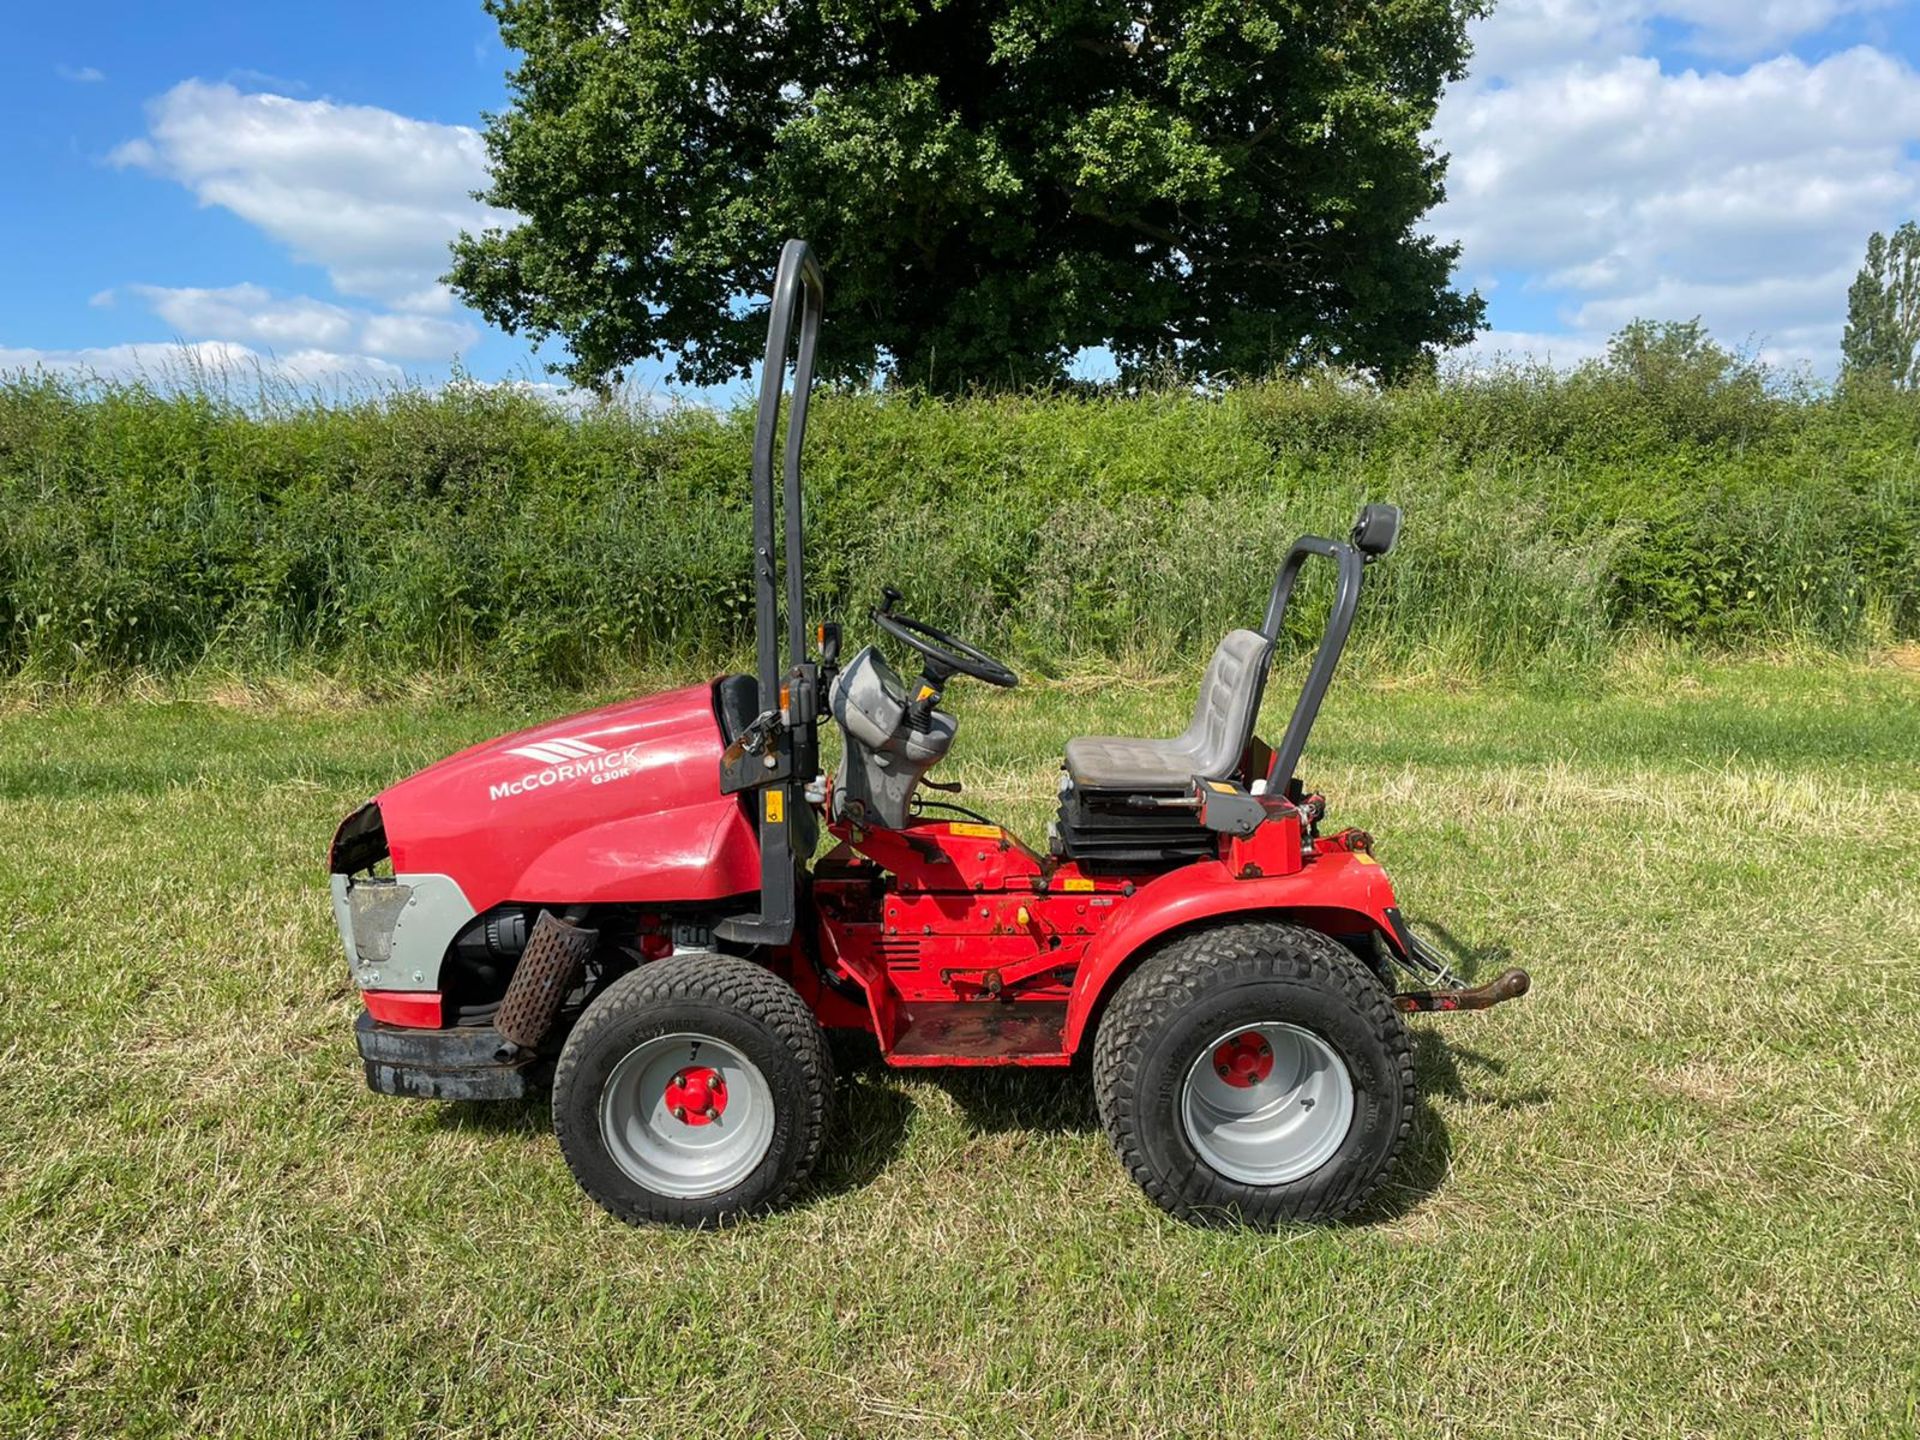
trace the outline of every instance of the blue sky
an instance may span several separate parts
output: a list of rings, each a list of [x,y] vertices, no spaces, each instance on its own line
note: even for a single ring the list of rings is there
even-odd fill
[[[484,181],[479,115],[502,104],[509,57],[476,0],[253,6],[149,2],[29,7],[0,60],[0,177],[14,222],[0,227],[0,369],[32,364],[162,372],[185,357],[260,368],[322,387],[410,375],[437,381],[455,361],[482,379],[543,377],[525,343],[491,331],[436,284],[451,234],[488,218],[466,195]],[[1701,316],[1722,340],[1829,374],[1836,358],[1846,288],[1868,232],[1920,214],[1920,19],[1914,5],[1858,0],[1512,0],[1476,27],[1475,73],[1445,97],[1434,135],[1453,156],[1449,198],[1428,227],[1465,244],[1461,278],[1487,295],[1491,328],[1475,349],[1584,359],[1627,319]]]

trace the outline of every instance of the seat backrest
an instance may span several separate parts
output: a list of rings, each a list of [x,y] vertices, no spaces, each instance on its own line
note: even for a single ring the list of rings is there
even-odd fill
[[[1221,779],[1233,773],[1251,739],[1273,650],[1273,641],[1250,629],[1236,629],[1223,637],[1204,673],[1192,722],[1178,743],[1180,748],[1194,757],[1194,773],[1206,779]]]

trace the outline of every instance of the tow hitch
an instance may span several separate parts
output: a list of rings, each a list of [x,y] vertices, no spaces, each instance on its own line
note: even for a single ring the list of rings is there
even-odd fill
[[[1507,970],[1488,984],[1475,987],[1400,992],[1393,997],[1396,1008],[1405,1013],[1440,1012],[1487,1009],[1493,1005],[1525,995],[1530,987],[1530,976],[1526,970],[1516,967]]]
[[[1512,966],[1487,984],[1471,987],[1463,986],[1442,957],[1409,927],[1396,907],[1385,911],[1399,943],[1396,959],[1409,970],[1439,981],[1439,988],[1400,992],[1393,996],[1395,1007],[1403,1013],[1425,1013],[1482,1010],[1529,993],[1531,981],[1527,970]]]

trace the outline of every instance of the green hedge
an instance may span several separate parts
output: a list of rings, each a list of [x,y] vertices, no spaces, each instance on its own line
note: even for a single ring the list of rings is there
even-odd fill
[[[1720,647],[1797,642],[1840,648],[1920,634],[1920,401],[1897,395],[1837,398],[1740,387],[1653,386],[1594,370],[1570,376],[1511,372],[1381,392],[1335,383],[1254,385],[1220,397],[988,398],[951,403],[850,393],[819,398],[807,448],[810,561],[821,616],[856,617],[891,580],[919,614],[1044,669],[1194,649],[1259,612],[1279,554],[1298,531],[1341,531],[1363,499],[1394,499],[1408,512],[1401,550],[1380,569],[1360,630],[1380,660],[1484,668],[1590,666],[1625,639],[1651,634]],[[718,662],[744,652],[751,634],[746,414],[622,411],[573,416],[505,388],[392,394],[345,404],[240,404],[214,396],[17,375],[0,384],[0,672],[45,681],[218,662],[246,669],[313,663],[359,676],[457,667],[569,685],[640,664]]]

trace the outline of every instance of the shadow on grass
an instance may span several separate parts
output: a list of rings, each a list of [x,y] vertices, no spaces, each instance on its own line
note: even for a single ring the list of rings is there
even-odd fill
[[[525,1135],[550,1132],[552,1127],[550,1100],[543,1094],[535,1098],[510,1101],[447,1101],[434,1104],[434,1123],[442,1128],[453,1130],[471,1130],[504,1135]]]
[[[1404,1217],[1440,1187],[1450,1170],[1452,1143],[1445,1121],[1430,1102],[1429,1096],[1456,1094],[1460,1083],[1454,1060],[1441,1037],[1432,1030],[1420,1029],[1413,1033],[1414,1084],[1412,1129],[1392,1176],[1376,1196],[1341,1222],[1344,1226],[1360,1228]]]
[[[1437,939],[1450,968],[1463,983],[1471,984],[1484,973],[1496,975],[1512,964],[1512,949],[1503,943],[1475,945],[1463,940],[1442,922],[1423,918],[1416,928],[1423,935]]]
[[[1403,1217],[1443,1185],[1450,1168],[1452,1141],[1444,1120],[1431,1103],[1432,1097],[1495,1105],[1506,1110],[1549,1103],[1552,1092],[1543,1086],[1519,1093],[1488,1094],[1477,1091],[1462,1069],[1495,1079],[1506,1073],[1506,1062],[1466,1047],[1450,1043],[1438,1028],[1420,1027],[1412,1033],[1415,1076],[1413,1129],[1393,1177],[1376,1198],[1347,1219],[1346,1224],[1361,1227]]]
[[[913,1096],[898,1083],[908,1076],[940,1087],[950,1095],[978,1134],[1009,1131],[1083,1133],[1098,1126],[1085,1067],[897,1070],[884,1064],[870,1035],[835,1032],[833,1044],[839,1081],[834,1120],[828,1145],[809,1188],[810,1197],[835,1194],[871,1183],[889,1166],[903,1147],[916,1107]]]
[[[1342,1223],[1355,1226],[1383,1223],[1409,1214],[1444,1183],[1450,1169],[1452,1144],[1448,1129],[1431,1098],[1493,1104],[1506,1108],[1547,1103],[1552,1094],[1543,1088],[1518,1094],[1488,1094],[1474,1082],[1504,1075],[1506,1062],[1448,1041],[1439,1029],[1423,1026],[1414,1031],[1414,1113],[1411,1133],[1392,1180],[1373,1201]],[[817,1196],[855,1189],[878,1177],[902,1147],[915,1109],[911,1096],[887,1082],[900,1074],[883,1064],[870,1037],[836,1037],[835,1051],[841,1082],[834,1133],[809,1192]],[[938,1085],[952,1097],[973,1129],[986,1134],[1013,1131],[1083,1134],[1097,1130],[1099,1122],[1086,1066],[1080,1063],[1068,1068],[927,1069],[918,1078]],[[1487,964],[1500,952],[1482,951],[1474,959]]]
[[[928,1069],[908,1073],[884,1065],[871,1036],[835,1033],[832,1039],[838,1080],[829,1140],[801,1203],[861,1188],[881,1176],[903,1149],[916,1107],[913,1095],[899,1084],[907,1076],[941,1086],[953,1098],[977,1133],[1009,1131],[1083,1133],[1097,1127],[1090,1085],[1083,1067],[1034,1069]]]
[[[1362,1227],[1404,1217],[1444,1183],[1450,1168],[1452,1142],[1446,1124],[1430,1100],[1437,1098],[1513,1108],[1548,1103],[1552,1093],[1543,1087],[1519,1093],[1487,1092],[1480,1083],[1506,1074],[1506,1061],[1449,1041],[1439,1028],[1421,1025],[1413,1034],[1415,1079],[1413,1128],[1394,1177],[1376,1198],[1342,1223]],[[870,1036],[835,1033],[832,1040],[838,1080],[827,1143],[800,1204],[862,1189],[883,1174],[903,1150],[916,1107],[912,1095],[894,1083],[902,1073],[884,1065]],[[1062,1068],[928,1069],[918,1077],[938,1085],[952,1097],[976,1132],[1092,1133],[1100,1125],[1085,1064]],[[442,1128],[521,1136],[550,1132],[550,1103],[543,1097],[515,1102],[448,1102],[434,1106],[434,1123]],[[1484,963],[1496,952],[1479,952],[1474,959]]]
[[[1437,1028],[1422,1028],[1415,1032],[1416,1089],[1423,1096],[1432,1095],[1505,1109],[1529,1108],[1552,1101],[1551,1089],[1539,1085],[1522,1091],[1487,1091],[1476,1088],[1462,1069],[1482,1078],[1498,1079],[1506,1074],[1509,1062],[1448,1040]]]
[[[834,1108],[822,1154],[800,1200],[801,1204],[861,1189],[875,1181],[891,1165],[903,1148],[915,1107],[910,1096],[882,1082],[882,1076],[864,1071],[849,1074],[844,1066],[834,1096]]]
[[[949,1093],[977,1134],[1019,1131],[1078,1135],[1095,1131],[1099,1124],[1089,1072],[1083,1063],[1065,1067],[1003,1068],[939,1071],[930,1074]]]
[[[975,1133],[1009,1132],[1088,1133],[1098,1126],[1087,1064],[1083,1059],[1067,1067],[933,1067],[899,1070],[884,1064],[872,1036],[854,1031],[834,1035],[835,1062],[842,1076],[912,1076],[943,1088],[960,1108]]]

